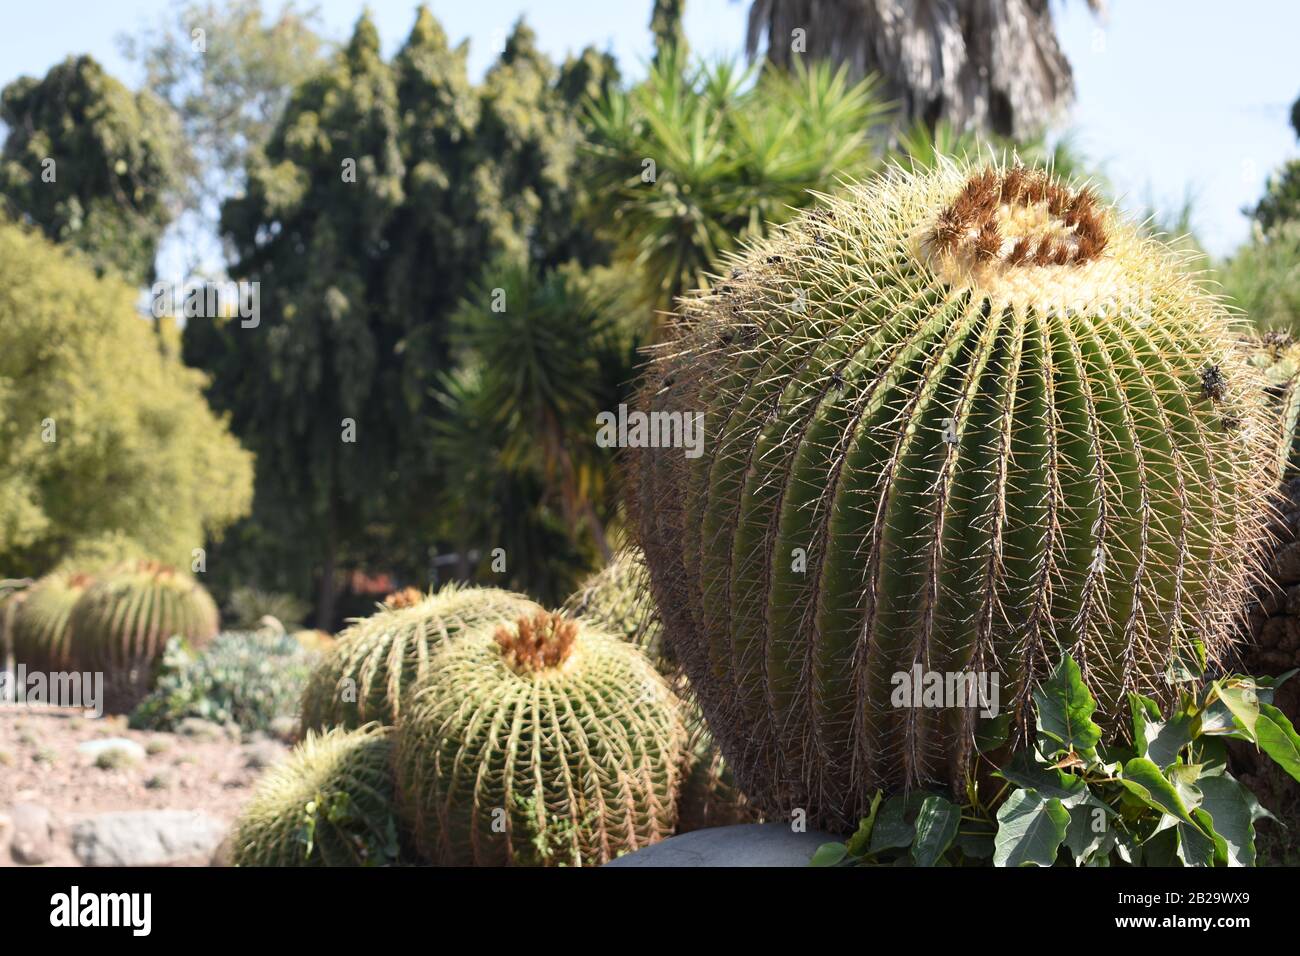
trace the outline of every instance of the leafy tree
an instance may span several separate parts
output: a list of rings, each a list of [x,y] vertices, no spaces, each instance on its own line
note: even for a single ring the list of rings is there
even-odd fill
[[[1300,221],[1282,220],[1267,233],[1258,235],[1238,249],[1218,267],[1215,277],[1232,304],[1243,310],[1255,327],[1262,331],[1286,331],[1300,336]]]
[[[187,149],[181,159],[186,186],[183,198],[187,209],[199,215],[194,227],[215,230],[220,200],[242,187],[242,173],[250,152],[266,144],[294,88],[324,67],[318,11],[287,0],[272,19],[260,0],[187,0],[138,33],[117,38],[122,53],[145,70],[144,86],[170,105],[181,120]]]
[[[675,50],[664,50],[645,82],[626,92],[612,88],[590,111],[596,221],[608,223],[623,259],[630,262],[646,280],[648,297],[656,309],[667,310],[681,293],[705,283],[708,270],[741,239],[761,234],[769,224],[784,221],[812,200],[808,190],[833,188],[837,177],[862,177],[879,162],[869,133],[887,114],[872,79],[851,83],[845,70],[797,62],[791,71],[765,69],[756,77],[732,64],[691,65]]]
[[[0,117],[9,130],[0,158],[0,194],[7,198],[10,213],[37,225],[47,237],[82,249],[100,273],[112,268],[137,285],[151,280],[158,238],[172,217],[179,176],[181,130],[169,107],[149,92],[133,94],[89,56],[71,57],[56,65],[40,80],[25,76],[8,85],[0,96]]]
[[[139,552],[189,568],[193,551],[249,510],[253,460],[209,409],[202,398],[203,376],[154,347],[150,327],[134,310],[135,291],[115,275],[96,277],[83,261],[26,228],[0,218],[0,565],[7,574],[36,575],[73,554],[99,560]],[[175,329],[165,324],[162,333],[175,345]]]

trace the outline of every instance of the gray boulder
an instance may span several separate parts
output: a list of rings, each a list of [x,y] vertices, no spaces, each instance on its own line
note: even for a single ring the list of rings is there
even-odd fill
[[[227,832],[226,823],[197,811],[160,810],[103,813],[83,820],[73,827],[72,837],[73,852],[84,866],[149,866],[185,863],[207,863]]]
[[[780,823],[744,824],[698,830],[676,836],[613,860],[607,866],[618,867],[805,867],[818,847],[827,842],[835,842],[838,838],[820,831],[794,832],[788,824]]]

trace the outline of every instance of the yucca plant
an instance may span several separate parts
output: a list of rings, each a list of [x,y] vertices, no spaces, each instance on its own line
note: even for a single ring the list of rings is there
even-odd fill
[[[235,824],[232,839],[232,862],[237,866],[369,866],[397,863],[401,855],[397,823],[393,810],[393,788],[390,770],[391,729],[372,724],[351,730],[336,728],[321,734],[309,733],[286,760],[268,770]]]
[[[540,610],[494,628],[481,628],[443,646],[399,720],[395,761],[400,806],[422,856],[433,863],[468,865],[593,865],[672,834],[676,818],[675,797],[686,737],[674,695],[643,654],[630,644],[562,615]]]
[[[1215,661],[1229,650],[1276,484],[1270,418],[1259,375],[1245,361],[1223,309],[1160,243],[1141,235],[1091,193],[1022,167],[943,163],[927,173],[896,169],[821,205],[738,258],[728,286],[684,304],[679,336],[651,367],[641,406],[651,412],[702,414],[707,450],[694,460],[673,447],[639,450],[634,508],[669,651],[681,662],[743,791],[769,816],[804,808],[813,822],[841,828],[865,815],[873,792],[940,780],[960,786],[968,781],[977,737],[1024,739],[1033,688],[1066,650],[1078,660],[1106,715],[1120,711],[1129,691],[1167,701],[1166,672],[1199,637]],[[906,700],[915,675],[963,676],[965,692]],[[969,679],[986,681],[982,700]]]
[[[404,695],[427,671],[436,647],[449,639],[482,626],[491,626],[538,609],[537,605],[520,595],[497,589],[449,585],[429,595],[410,588],[389,596],[373,616],[356,621],[340,635],[313,671],[302,698],[302,729],[355,728],[371,721],[391,726],[401,713]]]
[[[23,592],[23,600],[15,605],[12,627],[13,652],[17,663],[25,664],[29,670],[65,671],[73,662],[69,626],[72,608],[94,579],[76,572],[56,571],[45,576]]]
[[[147,690],[153,678],[153,668],[171,637],[180,637],[196,650],[206,646],[219,631],[219,611],[206,590],[193,578],[169,566],[150,561],[139,561],[120,566],[103,576],[84,591],[73,607],[70,620],[72,656],[77,667],[106,672],[105,684],[115,709],[120,706],[130,709]]]
[[[865,176],[878,162],[871,133],[889,114],[872,78],[850,83],[845,69],[797,61],[792,69],[745,70],[730,61],[709,65],[692,63],[680,47],[663,48],[645,81],[629,91],[614,89],[591,107],[589,119],[595,222],[614,233],[624,258],[646,276],[648,301],[657,309],[668,310],[678,295],[703,283],[719,257],[743,238],[762,234],[771,223],[784,221],[809,201],[808,190],[822,187],[839,176]]]

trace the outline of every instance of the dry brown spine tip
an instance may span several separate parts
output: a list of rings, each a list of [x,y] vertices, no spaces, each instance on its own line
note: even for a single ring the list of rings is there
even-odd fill
[[[398,591],[391,593],[385,597],[382,603],[386,608],[394,610],[413,606],[423,600],[423,594],[417,589],[413,587],[408,587]]]
[[[522,616],[512,625],[501,625],[494,634],[494,639],[512,669],[538,671],[557,667],[569,657],[578,634],[578,623],[560,613],[541,610],[530,616]]]

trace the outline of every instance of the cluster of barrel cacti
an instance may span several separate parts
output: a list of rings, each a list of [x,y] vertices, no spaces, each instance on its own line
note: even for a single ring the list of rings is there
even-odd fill
[[[1142,235],[1090,192],[1018,166],[971,167],[947,163],[925,172],[893,171],[823,203],[737,257],[729,278],[684,306],[671,345],[657,352],[639,403],[649,414],[702,415],[706,452],[693,458],[672,447],[640,449],[632,461],[634,513],[669,654],[680,661],[742,789],[763,811],[780,817],[801,809],[817,824],[844,829],[866,814],[874,792],[938,783],[964,786],[980,739],[1024,739],[1035,687],[1064,651],[1079,661],[1105,715],[1115,716],[1131,691],[1168,699],[1167,669],[1199,639],[1214,660],[1227,655],[1277,482],[1276,415],[1221,306],[1164,246]],[[896,704],[897,676],[917,673],[993,675],[1000,680],[1000,717],[982,700],[954,700],[923,708]]]
[[[155,667],[169,638],[180,637],[197,650],[217,635],[219,622],[217,608],[205,589],[195,579],[173,568],[150,561],[134,561],[93,574],[58,569],[35,582],[31,587],[16,595],[10,632],[15,659],[32,671],[81,670],[103,672],[111,709],[127,709],[147,691]]]

